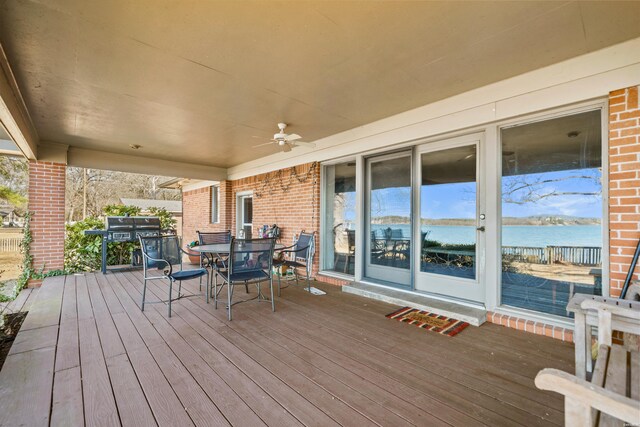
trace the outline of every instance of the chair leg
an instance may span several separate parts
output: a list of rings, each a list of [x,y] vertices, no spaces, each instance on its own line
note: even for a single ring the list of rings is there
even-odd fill
[[[231,305],[232,295],[232,287],[233,287],[230,281],[227,283],[228,289],[228,308],[227,306],[228,312],[228,320],[231,321],[232,319],[232,315],[231,311],[232,309]]]
[[[208,270],[207,269],[206,278],[206,303],[209,304],[210,300],[210,288],[211,290],[210,283],[210,275]]]
[[[214,283],[214,287],[213,291],[214,297],[214,308],[217,309],[217,301],[218,291],[217,278],[218,276],[216,272],[214,272],[214,279],[213,277]]]
[[[145,300],[146,292],[147,280],[145,277],[144,281],[142,297],[142,300],[141,311],[144,311]]]
[[[245,282],[245,289],[247,294],[249,293],[248,284],[249,283]]]
[[[310,272],[311,271],[307,270],[306,278],[307,284],[307,289],[310,293],[311,292],[310,277]]]
[[[278,297],[282,296],[281,295],[281,278],[279,273],[278,275]]]
[[[179,281],[178,284],[179,284],[178,291],[178,300],[181,296],[181,285],[182,281]]]
[[[168,317],[171,317],[171,313],[172,295],[172,288],[173,282],[171,279],[169,282],[169,292],[168,311]]]
[[[271,276],[269,279],[270,291],[270,295],[272,308],[272,312],[275,312],[275,304],[273,288],[273,279]]]

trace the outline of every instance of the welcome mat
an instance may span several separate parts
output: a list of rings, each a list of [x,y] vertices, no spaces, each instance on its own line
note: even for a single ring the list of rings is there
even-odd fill
[[[467,327],[469,323],[444,316],[408,307],[404,307],[385,316],[388,318],[398,320],[398,321],[411,324],[427,330],[433,331],[448,336],[454,336]]]

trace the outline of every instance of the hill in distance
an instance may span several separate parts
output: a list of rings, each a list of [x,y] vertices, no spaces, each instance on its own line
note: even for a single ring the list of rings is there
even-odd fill
[[[535,215],[537,216],[517,217],[503,217],[503,225],[529,225],[534,226],[563,225],[567,226],[574,225],[599,225],[601,222],[599,218],[591,218],[562,215]],[[470,226],[475,225],[475,221],[470,219],[450,218],[441,218],[443,219],[422,220],[422,225],[466,225]],[[411,220],[407,217],[397,216],[385,216],[381,217],[376,217],[372,219],[372,224],[409,224]]]

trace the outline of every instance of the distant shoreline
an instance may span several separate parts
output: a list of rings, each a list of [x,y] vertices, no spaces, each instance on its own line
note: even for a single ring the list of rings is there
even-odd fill
[[[525,217],[521,218],[515,217],[505,217],[502,221],[502,226],[563,226],[586,225],[601,225],[600,219],[596,218],[587,218],[564,216],[536,216],[532,217]],[[466,219],[446,218],[448,219],[426,220],[422,220],[420,225],[445,226],[475,226],[476,221],[472,219]],[[407,225],[411,223],[407,217],[400,217],[388,216],[390,217],[374,218],[370,223],[380,225]]]

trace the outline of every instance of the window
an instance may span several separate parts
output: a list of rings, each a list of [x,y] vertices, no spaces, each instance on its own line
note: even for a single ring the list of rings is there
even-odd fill
[[[211,223],[219,223],[219,185],[215,185],[211,187]]]
[[[602,149],[601,110],[595,110],[501,129],[502,157],[501,203],[502,207],[502,304],[560,316],[569,317],[565,306],[574,293],[602,295]]]
[[[324,170],[325,184],[324,190],[325,222],[323,233],[323,269],[350,275],[354,275],[355,259],[355,238],[356,190],[355,186],[356,168],[355,161],[325,166]]]

